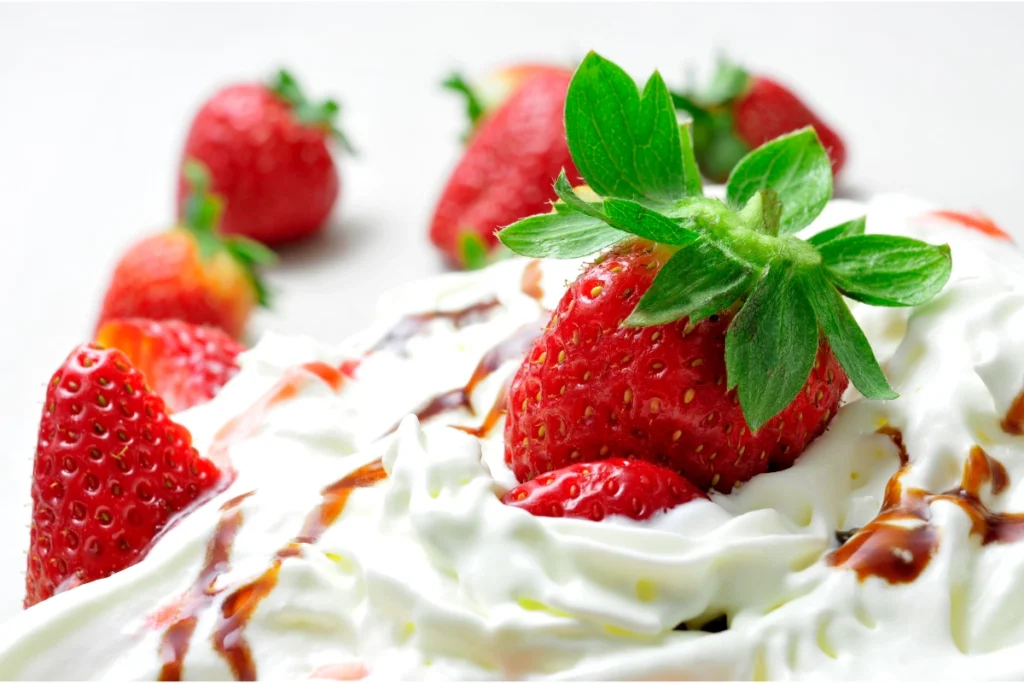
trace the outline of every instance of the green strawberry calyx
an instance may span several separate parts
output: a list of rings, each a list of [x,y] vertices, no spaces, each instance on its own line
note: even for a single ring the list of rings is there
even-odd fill
[[[752,76],[740,66],[720,56],[714,73],[708,84],[702,90],[691,90],[681,93],[673,92],[672,96],[675,107],[689,115],[693,122],[693,144],[699,165],[706,175],[717,182],[724,182],[732,169],[750,150],[751,146],[736,134],[731,104],[748,90],[752,81]]]
[[[211,191],[211,176],[205,165],[194,159],[187,159],[183,165],[182,172],[190,190],[184,198],[183,219],[180,229],[187,231],[195,239],[201,259],[208,260],[222,252],[227,252],[240,267],[256,293],[258,303],[267,308],[270,303],[269,291],[258,274],[258,268],[272,264],[277,260],[275,254],[259,242],[240,236],[223,236],[219,229],[219,222],[224,206],[223,198]]]
[[[935,246],[903,236],[865,234],[865,218],[853,220],[803,240],[795,236],[821,213],[833,192],[830,160],[812,127],[776,138],[740,159],[727,180],[725,201],[705,196],[692,144],[691,121],[679,125],[673,100],[661,76],[655,71],[641,92],[623,69],[591,52],[574,75],[567,94],[565,120],[568,145],[578,171],[600,201],[584,200],[574,191],[563,172],[554,184],[559,200],[553,212],[524,218],[498,232],[499,240],[516,253],[537,258],[578,258],[638,237],[659,243],[674,252],[623,325],[650,327],[687,318],[692,325],[740,302],[726,336],[727,388],[737,390],[744,417],[754,432],[789,405],[808,380],[821,338],[826,340],[855,387],[868,399],[896,399],[865,336],[842,296],[877,306],[914,306],[927,302],[942,290],[951,273],[952,259],[948,245]]]
[[[328,133],[339,142],[345,151],[352,155],[356,153],[348,138],[337,125],[337,121],[341,106],[335,99],[327,99],[321,102],[313,102],[308,99],[298,82],[288,70],[280,69],[270,84],[270,90],[290,106],[297,120],[304,125],[319,128]]]
[[[482,98],[466,79],[463,75],[457,72],[453,72],[440,84],[445,88],[462,96],[464,100],[466,115],[469,123],[461,138],[464,143],[469,139],[483,117],[487,110]]]

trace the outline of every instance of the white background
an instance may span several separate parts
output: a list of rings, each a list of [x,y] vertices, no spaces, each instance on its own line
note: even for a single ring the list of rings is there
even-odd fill
[[[0,620],[19,609],[27,534],[29,470],[45,382],[72,347],[89,337],[111,264],[130,240],[169,224],[172,214],[175,166],[190,115],[219,84],[265,76],[280,64],[293,68],[314,95],[333,94],[344,102],[342,123],[362,156],[342,162],[343,194],[336,222],[324,236],[289,250],[270,280],[278,294],[275,314],[261,316],[254,328],[276,327],[336,341],[368,322],[376,295],[386,286],[437,272],[441,268],[425,237],[433,203],[458,153],[457,139],[464,125],[460,103],[436,86],[453,66],[479,76],[492,67],[529,57],[572,62],[593,47],[643,79],[657,66],[671,85],[681,85],[687,63],[706,69],[717,49],[795,84],[846,137],[850,151],[845,190],[852,193],[881,189],[907,191],[960,210],[979,208],[1023,238],[1024,120],[1024,5],[771,5],[346,4],[342,5],[80,5],[0,5],[0,473]]]

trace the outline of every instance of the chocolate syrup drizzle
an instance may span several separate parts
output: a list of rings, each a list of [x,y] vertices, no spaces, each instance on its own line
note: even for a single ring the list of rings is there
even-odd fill
[[[373,486],[387,476],[380,460],[376,460],[358,469],[322,490],[320,504],[310,512],[298,534],[287,544],[277,551],[269,568],[255,580],[237,589],[225,598],[220,607],[220,614],[214,628],[213,641],[214,648],[227,662],[237,680],[249,681],[256,680],[257,671],[250,647],[245,637],[245,628],[259,605],[272,591],[277,583],[281,567],[285,559],[298,556],[302,553],[302,546],[316,543],[341,514],[353,490]]]
[[[1009,434],[1019,436],[1024,435],[1024,390],[1015,398],[1001,424],[1003,431]]]
[[[408,315],[402,318],[372,347],[366,352],[366,356],[386,349],[404,357],[408,355],[408,342],[413,338],[422,334],[433,321],[441,319],[449,320],[457,330],[487,320],[493,311],[501,305],[496,297],[461,309],[450,311],[435,311]]]
[[[255,492],[250,491],[225,502],[221,508],[222,515],[206,550],[205,561],[193,585],[186,593],[178,609],[177,617],[162,636],[160,652],[162,666],[159,675],[160,681],[181,681],[183,664],[200,615],[212,602],[218,592],[214,587],[217,579],[229,568],[229,559],[235,538],[243,520],[242,512],[238,509],[242,502]]]
[[[960,507],[971,521],[971,534],[980,537],[982,544],[1013,542],[1024,537],[1024,513],[1004,513],[991,511],[980,499],[981,489],[987,483],[993,496],[1001,493],[1009,485],[1009,476],[1004,466],[985,452],[980,446],[973,446],[965,463],[960,486],[942,493],[932,493],[916,488],[904,488],[901,479],[908,470],[906,462],[887,484],[880,513],[869,523],[855,532],[845,543],[828,555],[829,565],[853,569],[861,582],[871,576],[880,577],[892,584],[913,582],[925,569],[941,543],[939,529],[932,524],[931,504],[940,501],[950,502]],[[901,451],[901,460],[906,456],[901,433],[893,427],[884,432]]]

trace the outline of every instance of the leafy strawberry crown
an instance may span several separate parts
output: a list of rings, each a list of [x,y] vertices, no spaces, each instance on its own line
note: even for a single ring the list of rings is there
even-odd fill
[[[727,388],[736,389],[747,424],[754,432],[791,403],[808,379],[822,334],[858,391],[870,399],[896,399],[865,336],[843,300],[843,295],[876,306],[915,306],[939,294],[951,274],[951,250],[902,236],[866,234],[863,216],[803,240],[793,235],[817,218],[832,195],[832,172],[827,154],[811,127],[777,138],[743,157],[728,178],[725,201],[704,196],[688,123],[679,124],[671,95],[656,71],[641,92],[623,69],[591,52],[574,75],[567,94],[565,120],[568,145],[578,171],[602,201],[585,201],[574,192],[563,171],[554,186],[560,200],[551,213],[524,218],[497,233],[500,240],[516,253],[533,257],[580,258],[637,236],[661,244],[674,252],[623,325],[649,327],[688,318],[693,324],[742,301],[726,333]]]
[[[284,101],[291,107],[296,119],[302,124],[320,129],[328,133],[341,144],[344,149],[350,154],[355,154],[355,150],[348,139],[337,125],[337,120],[341,106],[335,99],[327,99],[321,102],[313,102],[308,99],[298,82],[288,70],[280,69],[270,84],[271,91]]]
[[[220,233],[218,226],[224,203],[221,197],[210,191],[211,179],[208,169],[199,160],[187,159],[183,166],[183,175],[190,188],[183,205],[183,222],[179,227],[192,235],[196,242],[202,260],[209,260],[219,253],[226,252],[240,267],[256,293],[258,303],[265,307],[269,306],[269,292],[257,273],[259,267],[271,264],[277,259],[274,253],[258,242],[241,236],[225,236]]]

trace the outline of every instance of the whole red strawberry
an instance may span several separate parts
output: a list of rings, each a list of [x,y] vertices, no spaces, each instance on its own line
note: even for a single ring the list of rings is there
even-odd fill
[[[694,118],[694,142],[697,159],[703,173],[714,182],[724,182],[735,165],[746,153],[782,135],[809,126],[814,128],[831,159],[834,174],[838,175],[845,163],[846,155],[845,144],[838,134],[804,103],[802,99],[785,85],[764,76],[751,74],[735,64],[721,60],[710,85],[704,92],[676,95],[676,104]]]
[[[217,225],[221,200],[208,192],[208,175],[199,164],[190,164],[189,170],[193,191],[188,200],[186,216],[180,226],[169,231],[147,237],[130,247],[122,256],[116,266],[103,301],[97,327],[112,319],[139,317],[159,320],[176,319],[195,324],[219,327],[233,337],[240,337],[255,304],[267,304],[266,292],[256,274],[257,267],[273,261],[273,254],[257,243],[242,237],[221,238]]]
[[[551,472],[511,489],[501,499],[505,504],[525,509],[536,516],[557,517],[577,517],[600,521],[608,516],[621,515],[640,520],[698,498],[706,498],[705,494],[674,471],[640,460],[610,458],[599,462],[580,463]]]
[[[436,207],[430,230],[430,238],[453,265],[460,267],[478,267],[490,260],[497,245],[495,231],[523,217],[546,210],[555,198],[551,185],[563,167],[572,179],[579,178],[566,145],[563,114],[566,91],[572,72],[561,68],[531,66],[514,72],[512,94],[497,108],[488,112],[480,105],[469,108],[480,116],[463,156],[448,182]]]
[[[219,486],[220,473],[216,466],[198,455],[185,428],[169,420],[163,400],[148,390],[143,377],[120,351],[84,345],[74,350],[53,377],[48,387],[39,432],[32,485],[33,508],[26,582],[26,608],[52,596],[55,592],[111,575],[139,561],[154,538],[173,518]]]
[[[750,432],[735,394],[726,388],[725,335],[735,313],[726,309],[692,327],[686,318],[661,326],[638,328],[622,326],[671,253],[641,240],[617,248],[584,272],[569,288],[515,376],[508,394],[508,415],[505,432],[506,460],[521,482],[578,462],[589,462],[611,457],[642,459],[672,468],[700,488],[729,492],[735,484],[772,469],[785,469],[827,426],[847,386],[848,378],[826,345],[822,344],[807,384],[791,404],[754,434]]]
[[[182,156],[183,164],[192,158],[208,166],[212,177],[212,189],[227,201],[221,228],[225,233],[243,235],[266,244],[274,245],[307,236],[324,227],[339,194],[339,177],[327,143],[334,137],[347,147],[347,143],[335,125],[339,105],[332,99],[320,104],[309,102],[290,73],[281,70],[273,84],[247,84],[230,86],[218,92],[200,109],[192,123]],[[179,207],[188,193],[188,183],[183,168],[178,193]]]
[[[169,410],[176,412],[209,401],[238,370],[237,357],[246,348],[218,328],[194,325],[177,320],[157,321],[139,318],[113,320],[105,323],[96,335],[96,343],[102,347],[116,348],[126,354],[134,366],[142,372],[149,387],[164,400]]]

